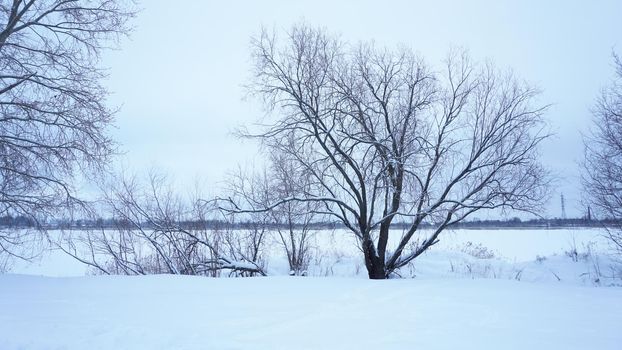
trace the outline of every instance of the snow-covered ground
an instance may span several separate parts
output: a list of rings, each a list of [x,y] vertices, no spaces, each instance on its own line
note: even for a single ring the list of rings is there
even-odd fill
[[[17,263],[10,274],[0,275],[0,349],[390,349],[620,349],[622,345],[622,291],[620,278],[599,230],[460,230],[442,235],[440,243],[401,273],[404,278],[385,281],[368,281],[354,241],[342,233],[318,233],[308,277],[287,277],[287,267],[277,249],[270,250],[267,263],[271,277],[236,279],[162,275],[134,277],[114,276],[83,276],[88,270],[78,262],[58,251],[47,252],[32,263]]]
[[[546,281],[585,285],[621,285],[622,281],[613,277],[617,273],[611,269],[618,266],[609,259],[607,242],[603,237],[603,232],[597,229],[574,229],[536,230],[518,229],[514,230],[459,230],[447,232],[441,235],[440,242],[410,265],[399,273],[404,277],[514,279],[525,281]],[[360,252],[352,236],[345,231],[319,231],[314,238],[311,263],[307,272],[311,276],[367,277]],[[89,268],[59,250],[50,250],[31,262],[15,261],[11,273],[48,276],[83,276],[90,273]],[[275,240],[267,239],[267,269],[271,276],[287,275],[289,271],[283,252]],[[578,252],[574,260],[568,255],[571,251]],[[393,232],[393,238],[399,237],[399,232]]]
[[[74,278],[50,278],[19,275],[4,275],[0,280],[0,349],[133,349],[418,349],[619,349],[622,342],[622,288],[599,288],[485,279],[410,279],[379,281],[347,278],[291,277],[273,277],[245,279],[216,279],[162,275],[137,277],[97,276]]]

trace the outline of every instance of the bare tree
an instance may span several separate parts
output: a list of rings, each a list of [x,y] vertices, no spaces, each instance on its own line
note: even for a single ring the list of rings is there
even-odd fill
[[[261,130],[246,132],[246,136],[260,139],[265,147],[287,155],[312,176],[313,181],[301,196],[279,198],[266,209],[294,202],[314,202],[322,204],[316,212],[337,219],[358,239],[369,277],[383,280],[412,261],[437,242],[440,233],[477,211],[484,209],[511,209],[532,212],[537,210],[547,195],[547,174],[538,161],[537,147],[547,136],[542,118],[545,107],[534,105],[538,92],[507,73],[501,73],[488,64],[474,64],[464,53],[450,54],[442,73],[434,73],[422,60],[407,49],[392,51],[365,44],[352,47],[320,30],[301,25],[293,27],[284,44],[279,45],[276,36],[264,32],[253,41],[254,78],[250,91],[263,98],[275,118],[264,120]],[[435,223],[435,229],[410,250],[409,244],[425,221]],[[398,237],[390,237],[393,223],[407,224],[408,228]]]
[[[245,213],[226,211],[221,211],[223,217],[229,224],[230,229],[224,235],[229,251],[237,260],[252,261],[258,262],[259,258],[263,253],[271,229],[274,225],[272,218],[268,212],[259,210],[269,203],[272,196],[269,176],[265,171],[261,173],[238,168],[237,172],[229,176],[226,191],[229,195],[229,200],[245,207],[253,209]]]
[[[219,276],[221,271],[228,271],[230,275],[243,276],[266,275],[260,263],[263,257],[261,249],[262,241],[252,240],[229,227],[219,228],[208,227],[208,221],[219,212],[194,200],[185,200],[175,192],[170,182],[160,173],[152,171],[145,185],[134,177],[117,179],[106,184],[107,189],[103,206],[104,214],[113,218],[116,227],[93,230],[83,230],[65,236],[59,247],[78,260],[94,268],[96,272],[107,274],[152,274],[159,273]]]
[[[311,241],[315,233],[313,226],[324,215],[317,215],[321,208],[321,203],[309,201],[287,201],[269,212],[275,223],[275,229],[280,243],[287,257],[291,275],[305,275],[311,259]],[[270,156],[270,175],[272,179],[271,192],[273,194],[272,203],[282,198],[290,198],[304,196],[309,192],[313,179],[310,173],[285,154],[273,153]],[[269,206],[271,202],[267,202],[264,206]]]
[[[25,215],[37,219],[80,203],[73,188],[73,181],[78,173],[88,176],[106,164],[114,148],[106,130],[113,120],[114,111],[105,104],[107,92],[100,82],[106,73],[99,67],[100,54],[105,48],[116,46],[120,36],[128,33],[128,21],[134,14],[131,1],[117,0],[5,0],[0,5],[0,215]],[[11,253],[11,245],[19,245],[21,241],[12,232],[5,232],[0,235],[0,253]]]
[[[244,171],[240,168],[237,173],[231,176],[227,192],[231,195],[224,201],[233,204],[235,208],[222,207],[223,211],[232,217],[246,222],[241,229],[249,232],[250,241],[260,238],[263,243],[264,235],[273,234],[285,254],[292,275],[303,275],[306,271],[311,258],[310,241],[314,233],[313,227],[320,204],[316,202],[310,202],[290,201],[275,207],[271,207],[272,203],[276,202],[281,198],[295,197],[306,194],[311,182],[311,175],[286,155],[273,150],[269,156],[268,165],[260,171]],[[217,202],[223,202],[221,197]]]
[[[618,56],[614,54],[614,59],[616,71],[616,78],[610,86],[602,91],[593,110],[594,122],[594,128],[591,133],[584,138],[585,150],[585,156],[582,164],[583,172],[582,180],[586,199],[589,205],[593,208],[595,213],[604,218],[613,219],[616,227],[608,230],[608,237],[618,253],[622,254],[622,228],[619,224],[622,220],[622,62]]]

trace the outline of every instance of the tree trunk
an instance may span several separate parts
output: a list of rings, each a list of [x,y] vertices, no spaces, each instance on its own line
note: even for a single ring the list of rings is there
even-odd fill
[[[368,277],[371,279],[386,279],[385,263],[383,258],[382,259],[376,255],[376,250],[371,240],[364,248],[365,262],[368,273]]]
[[[378,261],[374,262],[371,263],[371,266],[368,266],[368,275],[369,279],[385,279],[387,278],[385,270],[384,263],[381,263],[379,259]]]

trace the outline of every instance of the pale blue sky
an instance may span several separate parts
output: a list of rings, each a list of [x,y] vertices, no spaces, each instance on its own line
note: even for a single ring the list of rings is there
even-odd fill
[[[589,110],[599,92],[613,77],[611,51],[622,52],[622,1],[376,1],[187,1],[145,0],[139,5],[144,9],[135,20],[136,29],[130,40],[124,41],[121,50],[105,54],[104,64],[110,68],[110,77],[106,83],[112,92],[111,103],[121,105],[114,134],[126,153],[121,160],[125,167],[138,173],[157,167],[170,173],[180,186],[192,185],[197,177],[214,186],[224,179],[226,172],[252,159],[257,152],[254,144],[236,139],[230,133],[236,126],[254,122],[264,114],[259,103],[244,100],[244,84],[248,80],[250,67],[249,48],[250,37],[258,33],[262,25],[269,28],[284,29],[303,19],[309,24],[322,26],[350,41],[373,40],[378,44],[392,46],[403,44],[412,48],[433,65],[439,63],[451,47],[465,47],[477,60],[490,59],[499,67],[513,69],[517,75],[543,89],[542,102],[554,104],[546,115],[556,135],[544,146],[543,159],[562,179],[549,207],[549,216],[560,216],[559,192],[566,194],[568,215],[578,215],[579,184],[577,163],[582,153],[581,131],[587,130],[591,119]]]

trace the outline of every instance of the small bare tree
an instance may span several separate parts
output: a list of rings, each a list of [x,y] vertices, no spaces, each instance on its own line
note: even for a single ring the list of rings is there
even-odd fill
[[[303,275],[306,271],[311,258],[310,240],[314,234],[313,225],[318,217],[319,202],[311,202],[289,201],[275,206],[271,206],[281,198],[296,197],[306,194],[311,184],[311,175],[285,154],[279,152],[275,149],[271,149],[267,166],[260,171],[244,171],[240,168],[236,174],[231,176],[227,192],[232,195],[225,199],[218,197],[217,202],[226,205],[220,207],[228,216],[246,221],[241,230],[250,231],[250,237],[255,237],[260,233],[261,238],[268,234],[273,234],[286,255],[291,275]],[[229,208],[226,204],[234,206]]]
[[[107,92],[100,82],[105,75],[99,64],[100,53],[107,47],[116,45],[119,37],[128,33],[128,21],[134,14],[131,1],[119,0],[7,0],[0,3],[0,215],[26,215],[36,220],[80,203],[73,188],[73,180],[77,172],[88,175],[104,166],[115,148],[105,129],[112,123],[114,111],[105,104]],[[16,232],[2,232],[0,236],[0,253],[11,253],[11,245],[18,245],[22,242]]]
[[[96,272],[108,274],[149,274],[160,273],[219,276],[222,271],[228,271],[230,275],[243,276],[266,275],[260,263],[262,259],[261,251],[257,248],[263,242],[255,240],[250,240],[245,236],[236,236],[237,232],[228,227],[208,227],[209,220],[219,212],[194,200],[186,201],[173,191],[173,187],[162,174],[152,172],[145,186],[134,178],[123,178],[105,186],[108,188],[103,205],[105,213],[113,218],[116,227],[82,231],[69,235],[58,245],[64,251],[80,261],[94,268]]]
[[[611,86],[603,90],[593,110],[594,122],[594,128],[591,133],[584,138],[585,150],[585,156],[582,164],[583,172],[582,180],[584,187],[585,198],[597,214],[604,218],[613,219],[615,227],[607,230],[610,241],[619,254],[622,255],[622,228],[621,224],[622,218],[622,62],[618,56],[614,54],[614,59],[616,70],[616,77]]]
[[[305,275],[311,259],[311,241],[315,233],[313,226],[319,218],[324,216],[319,214],[322,205],[318,202],[304,201],[288,201],[270,211],[276,225],[275,228],[280,242],[287,257],[291,275]],[[304,196],[309,192],[312,181],[312,175],[285,154],[271,153],[270,175],[273,181],[272,186],[273,201],[265,203],[266,207],[282,198],[291,198]]]
[[[407,50],[390,51],[365,44],[352,47],[320,30],[302,26],[293,27],[284,44],[279,45],[276,36],[264,32],[253,41],[254,80],[249,89],[265,101],[269,109],[276,112],[274,118],[266,120],[262,129],[245,133],[249,137],[259,138],[266,148],[286,155],[313,178],[303,195],[279,197],[269,208],[295,202],[320,204],[319,212],[338,220],[358,239],[369,277],[382,280],[412,261],[437,242],[440,233],[477,211],[484,209],[511,209],[532,212],[537,210],[547,195],[547,174],[538,161],[537,145],[548,136],[541,116],[546,107],[533,105],[538,92],[510,75],[501,73],[491,66],[472,63],[464,52],[450,55],[442,73],[435,73],[424,64],[423,60]],[[408,248],[425,221],[434,223],[435,229],[414,248]],[[408,229],[389,243],[393,223],[408,224]]]
[[[223,217],[230,225],[224,236],[230,252],[237,260],[252,261],[257,261],[265,249],[266,242],[274,223],[269,213],[260,209],[264,208],[265,203],[269,203],[272,196],[269,176],[265,173],[259,173],[239,168],[236,173],[230,175],[226,191],[229,195],[228,202],[237,203],[247,208],[253,208],[247,212],[227,211],[221,211]],[[216,200],[213,205],[218,205]]]

